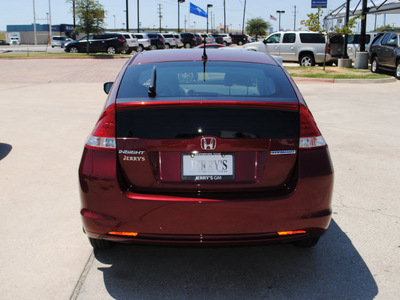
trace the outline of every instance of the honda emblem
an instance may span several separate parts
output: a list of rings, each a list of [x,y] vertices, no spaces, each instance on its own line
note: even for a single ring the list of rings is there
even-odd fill
[[[202,137],[200,141],[201,149],[206,150],[215,150],[216,148],[217,143],[215,138],[211,137]]]

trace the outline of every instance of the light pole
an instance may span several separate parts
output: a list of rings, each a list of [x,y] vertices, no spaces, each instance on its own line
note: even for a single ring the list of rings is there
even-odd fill
[[[208,32],[208,26],[209,24],[208,19],[208,14],[209,8],[213,7],[213,5],[211,4],[207,4],[207,34]]]
[[[36,20],[35,5],[35,0],[33,0],[33,9],[34,25],[33,23],[34,29],[34,44],[37,45],[36,29]]]
[[[178,33],[180,33],[180,3],[184,3],[186,1],[184,0],[178,0]]]
[[[126,0],[126,31],[129,32],[129,15],[128,4],[128,0]]]
[[[114,21],[114,29],[116,29],[116,15],[113,15]]]
[[[196,31],[196,21],[193,21],[194,25],[194,34]]]
[[[277,10],[276,13],[279,14],[279,26],[278,31],[282,30],[281,29],[281,14],[283,14],[286,12],[283,10]]]
[[[137,30],[138,34],[140,32],[140,28],[139,15],[139,0],[137,0]]]

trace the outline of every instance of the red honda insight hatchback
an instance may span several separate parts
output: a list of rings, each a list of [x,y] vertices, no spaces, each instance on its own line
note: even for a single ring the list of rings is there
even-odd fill
[[[94,248],[107,248],[114,242],[179,245],[223,245],[292,242],[298,246],[313,247],[328,227],[331,219],[331,199],[333,187],[333,171],[327,145],[298,89],[286,71],[270,56],[258,52],[207,50],[194,49],[184,51],[170,50],[140,53],[132,57],[123,68],[114,83],[105,83],[104,88],[109,95],[104,110],[86,143],[79,170],[81,205],[81,213],[84,230]]]

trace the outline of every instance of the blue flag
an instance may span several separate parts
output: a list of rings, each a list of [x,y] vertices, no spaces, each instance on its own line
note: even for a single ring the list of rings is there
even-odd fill
[[[207,18],[207,14],[204,10],[199,7],[195,5],[190,2],[190,13],[203,17]]]

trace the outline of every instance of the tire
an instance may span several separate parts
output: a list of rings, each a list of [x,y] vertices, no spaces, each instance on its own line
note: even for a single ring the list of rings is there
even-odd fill
[[[299,61],[300,66],[315,66],[315,62],[314,57],[312,54],[306,53],[301,55]]]
[[[316,238],[309,238],[302,240],[294,242],[292,243],[297,247],[306,248],[310,248],[315,246],[318,242],[319,241],[319,237],[314,237]]]
[[[188,49],[191,48],[191,44],[189,43],[185,43],[184,46],[184,48]]]
[[[169,44],[165,44],[165,48],[163,49],[170,49],[171,48]]]
[[[373,57],[371,64],[371,72],[374,73],[379,73],[379,65],[377,57],[375,57],[377,56]]]
[[[400,60],[398,61],[397,62],[396,66],[395,75],[396,79],[400,80]]]
[[[69,50],[70,53],[78,53],[79,52],[77,47],[70,47]]]
[[[108,249],[112,247],[113,243],[109,241],[105,240],[90,238],[89,236],[89,241],[94,250],[103,249]]]
[[[130,49],[126,50],[122,50],[121,53],[122,54],[129,54],[133,51]]]
[[[116,50],[115,47],[111,46],[110,45],[107,49],[107,54],[111,54],[112,55],[116,54]]]
[[[225,40],[223,43],[224,46],[228,46],[228,44]]]
[[[157,46],[155,45],[150,45],[150,50],[157,50]]]
[[[240,41],[239,40],[238,45],[243,45],[243,43],[244,42]]]
[[[138,52],[142,52],[144,49],[143,45],[139,45],[136,51]]]

